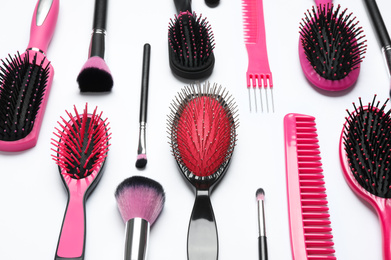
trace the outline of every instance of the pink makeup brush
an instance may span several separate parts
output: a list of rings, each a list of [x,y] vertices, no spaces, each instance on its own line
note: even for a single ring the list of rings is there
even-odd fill
[[[140,176],[134,176],[124,180],[124,181],[118,185],[115,193],[115,197],[117,201],[118,208],[121,214],[123,220],[126,224],[125,260],[145,260],[146,258],[150,227],[156,220],[164,206],[165,200],[165,194],[162,186],[157,182],[148,178]]]
[[[360,69],[360,64],[363,60],[366,47],[362,28],[357,26],[358,22],[352,13],[347,14],[347,9],[341,10],[340,6],[335,7],[330,0],[316,0],[316,7],[312,7],[312,11],[308,10],[300,25],[299,56],[302,69],[306,77],[310,83],[319,88],[330,91],[340,91],[351,87],[357,80]]]

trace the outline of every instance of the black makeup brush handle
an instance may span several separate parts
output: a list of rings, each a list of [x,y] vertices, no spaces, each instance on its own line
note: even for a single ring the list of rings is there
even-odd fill
[[[89,57],[97,56],[102,58],[104,60],[105,46],[106,23],[107,11],[107,0],[96,0],[95,3],[94,17],[93,24],[93,29],[91,41],[90,46]]]
[[[188,12],[192,13],[191,4],[191,0],[174,0],[175,6],[177,10],[178,15],[181,12],[190,11]]]
[[[150,61],[151,46],[148,43],[144,45],[143,59],[142,76],[141,88],[140,113],[140,123],[142,122],[146,123],[147,121],[147,116],[148,96],[149,75]]]
[[[267,240],[266,236],[261,236],[258,238],[259,252],[259,260],[268,260],[267,245]]]
[[[107,9],[108,3],[107,5],[107,0],[96,0],[95,3],[94,15],[93,28],[96,29],[101,29],[106,30],[106,25]]]
[[[210,199],[208,190],[196,190],[196,197],[190,221],[189,225],[187,246],[188,260],[218,260],[218,237],[216,224],[214,215]]]

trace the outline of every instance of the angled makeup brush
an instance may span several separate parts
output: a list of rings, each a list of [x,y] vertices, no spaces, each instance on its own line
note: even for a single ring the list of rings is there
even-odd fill
[[[144,47],[143,58],[142,81],[141,87],[140,110],[140,118],[139,135],[138,154],[136,164],[135,163],[136,168],[143,168],[147,165],[146,146],[146,128],[147,116],[148,94],[149,72],[151,46],[149,44],[145,44]]]
[[[265,225],[265,216],[264,205],[265,193],[263,189],[259,188],[256,192],[256,196],[258,207],[258,221],[259,235],[258,239],[259,251],[259,260],[266,260],[268,259],[267,246],[267,241]]]
[[[93,29],[89,52],[89,57],[78,75],[77,80],[81,92],[106,92],[111,90],[113,85],[113,79],[109,68],[104,59],[106,27],[107,5],[107,0],[96,0],[94,14]]]
[[[134,176],[124,180],[123,182],[119,184],[115,192],[115,196],[119,210],[123,220],[126,224],[125,260],[145,260],[146,258],[148,240],[150,227],[156,220],[164,206],[165,198],[165,194],[162,186],[157,182],[148,178],[140,176]]]

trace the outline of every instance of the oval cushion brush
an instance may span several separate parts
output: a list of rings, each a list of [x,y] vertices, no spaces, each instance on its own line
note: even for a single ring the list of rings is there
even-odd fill
[[[391,125],[391,110],[385,111],[386,104],[388,100],[379,108],[380,101],[375,104],[376,95],[372,102],[364,107],[360,99],[358,108],[353,102],[354,111],[350,113],[347,109],[348,116],[342,130],[339,147],[340,160],[345,179],[352,190],[360,197],[369,203],[376,211],[380,221],[383,239],[383,260],[391,260],[391,182],[390,163],[389,161],[391,156],[390,143],[391,134],[390,129]]]
[[[118,185],[115,194],[116,201],[123,220],[126,224],[125,249],[125,260],[145,260],[146,258],[150,227],[156,220],[164,206],[165,198],[165,194],[162,186],[157,182],[148,178],[140,176],[134,176],[124,180],[123,182]]]
[[[85,204],[88,197],[96,186],[102,176],[102,172],[106,159],[109,148],[109,143],[110,135],[107,120],[101,120],[102,112],[97,115],[96,107],[92,114],[87,114],[87,103],[84,111],[81,115],[74,107],[75,116],[68,112],[69,120],[62,118],[58,128],[54,134],[59,140],[52,139],[53,150],[56,154],[52,155],[59,167],[60,175],[68,193],[68,202],[60,234],[55,257],[55,260],[71,259],[76,260],[80,260],[84,259],[84,254],[86,230],[86,225]]]
[[[36,145],[53,78],[54,72],[53,67],[47,59],[45,54],[54,32],[59,10],[59,0],[41,0],[37,2],[33,16],[30,32],[30,40],[26,50],[22,55],[16,54],[14,57],[10,56],[2,61],[2,66],[0,66],[0,151],[23,151]]]
[[[191,0],[174,0],[178,15],[174,19],[170,19],[168,33],[169,55],[169,62],[172,72],[178,76],[189,79],[201,79],[210,76],[214,67],[215,60],[213,52],[214,46],[214,39],[210,24],[201,14],[198,18],[196,13],[192,13],[191,6]]]
[[[316,0],[316,7],[312,7],[312,12],[308,10],[300,25],[299,56],[302,69],[307,79],[315,86],[322,89],[330,91],[340,91],[350,87],[355,83],[359,75],[360,67],[366,48],[362,28],[357,26],[356,17],[352,17],[352,13],[346,15],[347,9],[340,12],[341,6],[335,7],[330,0]]]
[[[168,121],[172,152],[183,175],[196,188],[196,196],[188,230],[187,248],[189,260],[216,260],[218,256],[218,239],[216,223],[209,195],[212,188],[223,176],[228,167],[236,141],[236,106],[234,101],[225,90],[215,84],[211,87],[208,82],[204,85],[192,85],[185,87],[173,101]]]

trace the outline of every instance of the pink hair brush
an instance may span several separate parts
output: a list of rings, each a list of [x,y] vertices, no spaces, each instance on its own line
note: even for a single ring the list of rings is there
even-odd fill
[[[308,10],[300,25],[299,56],[302,69],[307,79],[315,86],[322,89],[330,91],[340,91],[349,88],[357,81],[360,69],[360,64],[363,60],[366,49],[362,28],[357,26],[356,17],[352,17],[352,13],[346,15],[347,9],[340,12],[341,6],[335,7],[330,0],[316,0],[316,7],[312,7],[312,13]]]
[[[0,151],[23,151],[36,145],[54,74],[53,67],[47,59],[45,54],[54,32],[59,10],[59,0],[40,0],[36,5],[31,25],[30,36],[30,40],[26,51],[22,55],[16,54],[13,58],[11,55],[3,61],[0,70]]]
[[[205,85],[192,85],[185,87],[172,104],[171,113],[168,120],[170,139],[172,151],[180,170],[184,176],[196,189],[196,196],[188,230],[187,251],[189,260],[216,260],[218,256],[218,239],[216,223],[210,199],[210,191],[223,176],[228,168],[236,141],[236,107],[235,103],[225,90],[215,84],[212,88],[207,82]]]
[[[345,179],[352,190],[359,196],[368,202],[376,211],[380,221],[383,238],[383,260],[391,260],[391,184],[390,159],[391,155],[390,142],[391,134],[390,130],[391,126],[391,110],[385,111],[386,104],[389,99],[379,108],[380,101],[375,104],[376,94],[373,101],[364,107],[360,97],[359,101],[360,105],[358,108],[353,102],[354,112],[349,112],[342,130],[339,147],[340,160]]]
[[[74,107],[75,116],[68,112],[69,119],[67,122],[63,117],[61,122],[59,122],[60,128],[56,128],[55,136],[59,138],[58,142],[52,138],[53,150],[56,154],[52,155],[58,166],[62,180],[68,192],[68,202],[60,234],[55,257],[55,260],[62,260],[67,259],[80,260],[84,259],[84,254],[86,230],[86,225],[85,204],[88,197],[96,186],[102,176],[102,172],[106,159],[109,148],[109,143],[110,135],[107,120],[101,120],[102,112],[98,115],[95,107],[93,114],[87,114],[87,103],[84,111],[81,115]]]

